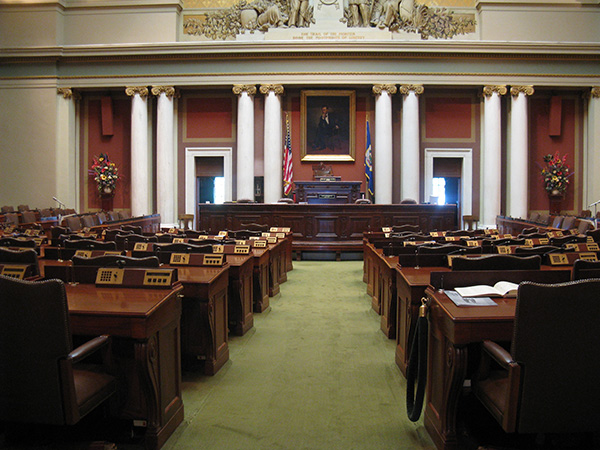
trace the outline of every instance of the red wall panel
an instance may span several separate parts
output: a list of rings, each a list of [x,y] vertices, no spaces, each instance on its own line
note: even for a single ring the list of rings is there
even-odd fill
[[[470,97],[458,97],[454,98],[444,97],[430,97],[425,99],[425,139],[472,139],[472,101]]]
[[[84,118],[84,137],[83,148],[87,150],[82,162],[86,165],[83,172],[84,176],[83,184],[85,188],[83,210],[95,210],[101,208],[101,200],[93,177],[88,174],[93,162],[93,157],[103,153],[107,154],[119,169],[120,178],[116,186],[116,190],[113,200],[113,209],[129,209],[131,202],[130,197],[131,161],[131,131],[130,127],[131,119],[131,100],[127,98],[113,98],[112,104],[113,124],[113,135],[107,136],[102,134],[102,114],[101,99],[90,97],[84,101],[87,112]]]
[[[186,139],[228,139],[232,138],[232,125],[234,122],[232,101],[231,97],[203,97],[201,98],[188,98],[186,101],[186,108],[185,112],[186,122]]]
[[[529,202],[531,210],[549,211],[549,199],[545,190],[541,173],[544,155],[550,154],[554,155],[557,151],[562,156],[567,154],[567,162],[573,174],[569,179],[570,183],[567,189],[565,198],[561,206],[562,211],[573,211],[575,203],[575,196],[579,174],[576,168],[575,160],[577,144],[579,139],[577,127],[578,112],[576,99],[563,97],[562,102],[561,125],[560,136],[551,136],[550,122],[551,112],[551,100],[549,96],[544,98],[532,98],[530,102],[529,145],[529,191],[530,195]]]

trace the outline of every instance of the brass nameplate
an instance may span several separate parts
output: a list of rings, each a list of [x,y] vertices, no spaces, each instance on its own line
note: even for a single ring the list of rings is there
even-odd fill
[[[598,243],[593,242],[591,243],[587,243],[587,250],[590,251],[600,251],[600,247],[599,247]]]
[[[497,246],[498,252],[500,254],[509,254],[511,253],[511,249],[510,246]]]
[[[590,252],[583,252],[579,254],[579,259],[587,261],[596,261],[598,260],[597,255],[596,253]]]
[[[466,242],[468,247],[479,247],[480,245],[478,241],[474,240],[469,240],[467,241]]]
[[[188,265],[190,260],[190,254],[188,253],[172,253],[170,259],[170,264],[175,265]]]
[[[147,251],[148,249],[148,243],[140,242],[135,242],[133,250],[136,251]]]
[[[391,232],[393,230],[389,227],[382,227],[382,232],[387,233]]]
[[[119,256],[123,253],[120,251],[116,250],[112,250],[110,251],[106,251],[104,252],[104,256],[114,255],[117,256]]]
[[[256,240],[253,246],[256,248],[266,248],[267,246],[267,242],[263,240]]]
[[[170,234],[176,234],[178,232],[177,228],[170,228],[168,232]]]
[[[88,258],[92,257],[92,251],[90,250],[77,250],[74,255],[79,257],[83,257]]]
[[[212,252],[216,254],[220,254],[224,253],[224,245],[220,244],[216,244],[212,246]]]
[[[200,235],[196,238],[199,240],[204,240],[208,239],[208,235]]]
[[[267,242],[270,244],[276,244],[277,242],[277,237],[273,237],[269,236],[268,238],[267,236]]]
[[[228,234],[228,232],[226,231],[219,231],[218,236],[226,237]]]
[[[262,232],[261,235],[262,237],[266,237],[270,236],[270,233],[268,232]]]
[[[280,239],[284,239],[286,237],[285,234],[286,233],[279,232],[277,234],[276,232],[276,237]]]
[[[235,240],[235,244],[238,245],[246,245],[246,241],[244,240]]]
[[[185,242],[184,238],[173,238],[172,243],[183,243]]]

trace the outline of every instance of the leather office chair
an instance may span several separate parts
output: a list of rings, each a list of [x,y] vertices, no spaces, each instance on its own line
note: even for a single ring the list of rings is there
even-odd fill
[[[18,205],[17,209],[19,213],[20,212],[30,211],[29,205],[25,204],[21,204],[23,205]]]
[[[465,228],[469,231],[477,229],[478,224],[479,220],[479,217],[474,215],[463,215],[463,221]]]
[[[38,256],[36,251],[32,249],[24,250],[13,250],[6,248],[0,248],[0,263],[15,264],[26,264],[32,266],[32,275],[40,275]]]
[[[595,228],[595,224],[590,220],[585,219],[581,219],[578,221],[577,228],[577,233],[580,235],[584,235],[587,231]]]
[[[600,278],[600,261],[588,261],[579,259],[574,262],[573,267],[573,272],[572,279],[577,280],[593,278]]]
[[[124,231],[129,232],[133,232],[133,233],[138,235],[142,235],[143,231],[141,226],[131,225],[124,225],[120,228]]]
[[[251,231],[255,231],[268,232],[270,228],[270,225],[266,224],[262,224],[252,223],[245,224],[241,223],[240,226],[242,229],[246,229]]]
[[[121,250],[132,250],[136,242],[158,242],[158,236],[145,236],[133,233],[135,234],[127,234],[123,235],[121,234],[117,234],[114,239],[117,245],[117,248]]]
[[[7,213],[14,212],[14,207],[10,206],[2,206],[1,211],[1,213]]]
[[[529,217],[528,220],[532,222],[537,222],[540,218],[540,213],[536,212],[532,212]]]
[[[556,228],[558,229],[562,227],[563,219],[564,221],[564,216],[558,215],[560,216],[555,216],[552,220],[551,226],[552,228]]]
[[[364,198],[358,198],[360,199],[356,199],[354,203],[357,204],[372,204],[371,200]]]
[[[174,238],[182,238],[183,236],[178,234],[170,233],[164,233],[166,234],[157,235],[158,242],[161,243],[172,243]]]
[[[594,356],[600,354],[600,340],[597,335],[597,325],[600,314],[600,280],[583,280],[547,286],[526,281],[519,285],[513,335],[510,353],[494,342],[488,341],[483,342],[484,352],[480,368],[472,380],[473,391],[506,432],[531,433],[563,433],[597,431],[600,420],[600,409],[595,407],[600,401],[597,376],[600,371],[600,359]]]
[[[404,224],[402,225],[392,226],[392,232],[395,233],[407,232],[416,233],[420,233],[420,227],[417,225]]]
[[[584,218],[590,218],[592,217],[592,213],[591,210],[582,210],[580,213],[579,217]]]
[[[418,204],[418,202],[416,200],[408,198],[407,198],[400,201],[400,204]]]
[[[201,245],[192,244],[186,243],[173,243],[169,244],[164,244],[159,246],[155,246],[155,254],[162,264],[170,264],[171,253],[212,253],[213,249],[211,244]]]
[[[131,218],[131,215],[129,211],[125,210],[118,212],[120,220],[126,220]]]
[[[553,246],[562,246],[568,243],[586,242],[586,237],[582,236],[572,235],[567,235],[569,236],[555,237],[549,239],[549,244]]]
[[[8,225],[12,225],[16,227],[19,225],[19,215],[20,214],[11,212],[5,214],[5,223]]]
[[[31,282],[0,276],[0,399],[0,421],[60,425],[73,425],[116,392],[117,384],[116,379],[108,373],[104,364],[79,364],[82,360],[94,352],[108,349],[109,336],[100,336],[73,350],[66,294],[64,284],[58,280]]]
[[[561,228],[565,230],[569,230],[574,227],[575,222],[576,218],[575,216],[565,216],[561,224]]]
[[[71,232],[75,232],[81,230],[82,226],[81,222],[81,218],[78,216],[70,216],[65,218],[65,222],[67,227]]]
[[[123,235],[134,234],[132,231],[127,231],[120,229],[110,229],[105,231],[104,236],[104,240],[107,241],[115,241],[115,237],[119,234]]]
[[[585,233],[586,237],[591,237],[594,241],[595,242],[600,242],[600,229],[594,229],[592,230],[587,230]]]
[[[116,250],[117,246],[115,242],[108,241],[106,242],[99,241],[88,239],[77,239],[73,240],[69,239],[64,241],[64,247],[68,249],[93,250]]]
[[[23,212],[22,213],[22,223],[33,223],[37,221],[36,214],[34,211],[25,211]]]
[[[541,256],[535,255],[524,257],[520,257],[512,255],[506,255],[502,254],[498,255],[497,254],[471,258],[457,257],[452,260],[452,270],[536,270],[540,270],[541,266]]]
[[[528,256],[534,255],[538,255],[543,256],[549,253],[561,252],[562,248],[558,246],[542,245],[541,246],[529,247],[519,247],[515,248],[515,255]]]
[[[527,235],[536,234],[540,232],[538,227],[527,227],[529,228],[524,228],[521,232],[519,236],[523,235]]]
[[[229,232],[229,235],[235,239],[246,240],[250,238],[251,237],[259,237],[261,236],[261,232],[259,231],[243,230],[239,230],[235,231]]]
[[[28,239],[22,240],[10,237],[0,238],[0,247],[4,247],[27,248],[35,248],[37,243],[32,239]]]
[[[208,235],[208,232],[204,231],[185,230],[185,232],[184,237],[190,239],[197,239],[199,236],[204,235]]]
[[[291,198],[285,197],[278,199],[277,203],[294,204],[294,200]]]

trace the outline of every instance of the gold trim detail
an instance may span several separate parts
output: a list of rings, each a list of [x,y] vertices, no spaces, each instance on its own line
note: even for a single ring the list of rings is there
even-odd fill
[[[57,88],[57,93],[58,95],[62,95],[64,99],[70,99],[77,100],[75,101],[81,100],[81,94],[75,91],[74,92],[72,88]]]
[[[424,93],[424,86],[419,84],[407,84],[405,85],[401,85],[400,88],[400,93],[403,95],[408,95],[411,91],[415,93],[415,95],[420,95]]]
[[[284,93],[284,89],[283,85],[279,84],[266,84],[260,86],[260,93],[265,94],[265,95],[272,91],[277,95],[283,95]]]
[[[484,86],[483,90],[483,94],[484,96],[489,98],[490,97],[495,93],[496,93],[500,96],[504,95],[507,93],[507,89],[506,85],[487,85],[489,86]]]
[[[247,94],[252,96],[256,94],[257,90],[255,85],[236,85],[238,84],[234,85],[232,89],[234,94],[236,95],[240,95],[244,92],[245,92],[249,93]]]
[[[386,91],[391,95],[392,95],[396,94],[398,89],[397,89],[396,85],[392,84],[376,84],[372,86],[372,91],[374,95],[381,95],[382,91]]]
[[[600,86],[595,86],[590,89],[590,96],[593,98],[600,98]]]
[[[152,86],[151,91],[152,95],[157,96],[159,96],[164,93],[168,98],[172,98],[176,97],[177,92],[173,86]]]
[[[144,86],[140,86],[136,87],[129,86],[128,88],[127,86],[125,91],[128,96],[135,96],[136,94],[143,98],[147,98],[149,94],[148,88]]]
[[[510,90],[510,94],[514,97],[518,97],[520,93],[522,93],[526,96],[530,96],[533,95],[535,91],[532,85],[522,85],[520,86],[512,86]]]

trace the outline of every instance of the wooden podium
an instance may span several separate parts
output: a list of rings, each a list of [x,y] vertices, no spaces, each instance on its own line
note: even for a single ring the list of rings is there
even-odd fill
[[[354,203],[360,196],[361,181],[295,181],[296,189],[296,200],[298,203],[302,202],[312,204],[345,204]]]

